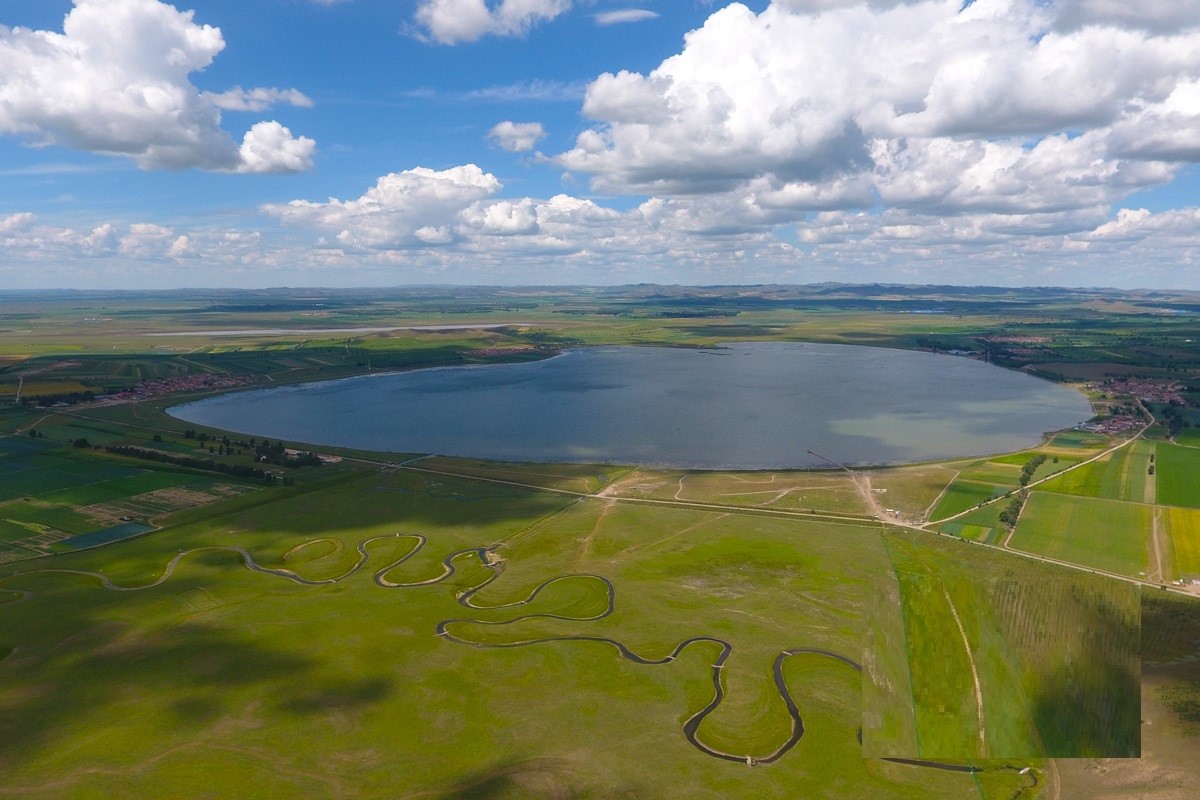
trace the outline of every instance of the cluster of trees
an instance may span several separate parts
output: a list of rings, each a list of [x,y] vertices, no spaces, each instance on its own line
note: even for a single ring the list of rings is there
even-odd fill
[[[256,457],[258,461],[286,467],[321,466],[323,462],[316,454],[310,451],[301,452],[293,456],[288,455],[282,442],[271,443],[267,439],[262,442],[254,445]]]
[[[323,462],[316,454],[309,451],[289,456],[283,443],[279,441],[273,443],[266,439],[260,442],[253,437],[248,440],[232,440],[227,436],[216,437],[190,428],[184,431],[185,439],[195,439],[203,447],[210,441],[214,443],[207,446],[208,452],[220,455],[233,455],[242,453],[242,448],[253,450],[256,461],[283,467],[321,466]]]
[[[1185,419],[1179,408],[1174,404],[1169,404],[1164,406],[1161,412],[1168,432],[1168,436],[1172,438],[1176,437],[1185,427],[1190,427],[1190,423]]]
[[[41,395],[34,397],[22,397],[21,403],[26,405],[33,402],[39,407],[45,408],[60,403],[68,405],[90,402],[96,399],[96,393],[88,389],[87,391],[47,395]]]
[[[246,465],[217,462],[211,459],[203,459],[192,456],[168,454],[160,451],[143,449],[127,445],[105,447],[106,452],[118,455],[134,457],[145,460],[168,463],[173,465],[227,474],[235,477],[261,480],[269,485],[275,483],[276,479],[275,475],[260,468]]]
[[[216,437],[203,432],[197,433],[194,429],[189,429],[184,432],[185,439],[193,439],[199,442],[202,449],[207,445],[207,452],[221,455],[231,455],[235,453],[234,444],[228,436]],[[236,453],[240,455],[243,451],[237,448]],[[206,444],[210,441],[215,442],[215,445]],[[236,442],[240,445],[245,443]],[[156,436],[156,441],[160,440]]]
[[[1008,504],[999,516],[1000,521],[1010,529],[1015,526],[1027,497],[1027,491],[1023,490],[1012,496]]]
[[[1046,455],[1039,454],[1031,458],[1024,467],[1020,479],[1020,483],[1022,487],[1027,486],[1031,480],[1033,475],[1036,471],[1046,460]]]

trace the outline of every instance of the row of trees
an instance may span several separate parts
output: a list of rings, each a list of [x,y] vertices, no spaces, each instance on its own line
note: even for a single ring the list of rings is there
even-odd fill
[[[113,454],[138,458],[144,460],[167,463],[179,466],[222,473],[235,477],[260,480],[269,485],[276,483],[276,475],[260,468],[247,465],[226,463],[184,455],[177,455],[125,445],[106,446],[105,451]]]
[[[1042,454],[1038,454],[1032,458],[1027,462],[1022,471],[1020,479],[1020,484],[1023,488],[1028,485],[1037,469],[1046,461],[1046,456]]]
[[[1026,490],[1023,490],[1013,495],[1006,507],[999,515],[999,520],[1011,530],[1016,524],[1028,494]]]

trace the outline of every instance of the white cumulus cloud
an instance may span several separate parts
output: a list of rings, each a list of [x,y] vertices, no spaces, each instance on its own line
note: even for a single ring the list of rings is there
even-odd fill
[[[64,20],[63,32],[0,27],[0,133],[15,135],[34,145],[60,145],[102,154],[126,156],[143,168],[194,168],[235,171],[258,171],[265,162],[261,158],[252,165],[241,160],[244,151],[220,125],[220,108],[254,109],[260,104],[283,102],[304,105],[308,99],[294,90],[240,88],[217,94],[202,93],[189,81],[189,74],[207,68],[225,44],[219,28],[195,23],[193,11],[182,11],[158,0],[74,0],[74,7]],[[299,162],[290,156],[273,159],[279,170]],[[293,155],[299,144],[278,143]]]
[[[1030,0],[777,0],[759,14],[736,2],[713,13],[702,27],[686,35],[683,49],[646,74],[626,71],[601,75],[588,87],[583,110],[594,122],[556,162],[571,171],[591,175],[595,190],[675,195],[741,193],[754,208],[821,209],[884,204],[947,213],[1038,213],[1110,203],[1140,188],[1171,181],[1181,162],[1200,158],[1200,22],[1183,20],[1170,3],[1149,3],[1149,14],[1163,24],[1130,20],[1143,7],[1099,0],[1059,3]]]
[[[297,172],[312,169],[312,158],[315,148],[315,141],[306,137],[294,137],[289,129],[274,121],[256,123],[245,135],[239,150],[240,161],[236,171],[248,173]]]
[[[263,210],[287,223],[306,226],[335,234],[339,244],[352,247],[400,248],[426,244],[441,244],[451,241],[450,227],[461,211],[473,203],[500,190],[501,184],[495,177],[472,164],[439,171],[421,167],[383,176],[360,198],[345,201],[332,199],[324,203],[296,200],[286,204],[266,205]]]
[[[486,35],[509,36],[524,35],[537,23],[554,19],[572,7],[572,0],[501,0],[490,4],[484,0],[422,0],[415,14],[415,20],[426,38],[442,45],[476,41]]]
[[[27,229],[32,226],[35,220],[35,215],[29,212],[19,212],[8,216],[0,220],[0,234],[6,233],[10,233]]]
[[[494,126],[489,132],[488,137],[500,148],[509,152],[527,152],[533,150],[537,143],[547,135],[541,123],[515,123],[511,121],[504,121]]]

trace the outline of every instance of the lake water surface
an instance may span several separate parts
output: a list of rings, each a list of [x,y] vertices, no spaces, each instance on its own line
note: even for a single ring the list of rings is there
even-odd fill
[[[1075,390],[967,358],[857,346],[796,343],[739,343],[712,350],[635,347],[584,348],[534,363],[428,369],[228,394],[169,409],[170,415],[192,423],[273,439],[376,450],[532,461],[633,463],[700,468],[754,469],[829,466],[809,450],[843,464],[883,464],[1012,451],[1038,443],[1041,433],[1073,426],[1092,416],[1087,399]]]

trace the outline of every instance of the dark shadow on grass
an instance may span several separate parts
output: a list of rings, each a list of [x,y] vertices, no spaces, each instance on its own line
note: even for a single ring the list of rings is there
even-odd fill
[[[1047,756],[1069,758],[1136,758],[1140,756],[1140,685],[1139,676],[1112,664],[1093,664],[1061,669],[1043,681],[1034,699],[1033,717],[1040,736],[1045,744]]]
[[[218,699],[230,686],[262,686],[264,690],[280,682],[307,681],[314,661],[297,653],[266,647],[233,630],[190,624],[156,634],[111,622],[105,607],[118,598],[83,591],[63,593],[62,613],[69,607],[75,623],[65,637],[56,636],[57,644],[27,647],[5,666],[3,703],[0,707],[0,775],[60,744],[59,735],[74,737],[89,720],[107,720],[108,725],[119,726],[119,716],[135,694],[163,689],[187,698],[171,705],[177,720],[170,733],[185,736],[188,728],[204,726],[221,712]]]
[[[512,762],[481,770],[435,795],[438,800],[568,800],[596,795],[566,763],[549,759],[534,759]],[[636,798],[640,793],[609,787],[604,788],[604,798]]]
[[[394,682],[391,678],[378,676],[337,682],[324,682],[319,688],[304,692],[280,705],[280,709],[297,714],[322,714],[335,710],[349,710],[371,705],[382,701],[392,694]]]
[[[1141,605],[1141,651],[1143,662],[1164,663],[1200,654],[1200,601],[1164,591],[1147,590],[1142,592]]]
[[[1135,758],[1140,756],[1141,716],[1140,662],[1138,658],[1140,637],[1140,619],[1102,593],[1076,599],[1074,611],[1079,617],[1077,646],[1070,661],[1058,664],[1044,675],[1031,692],[1033,720],[1048,756],[1070,758]]]

